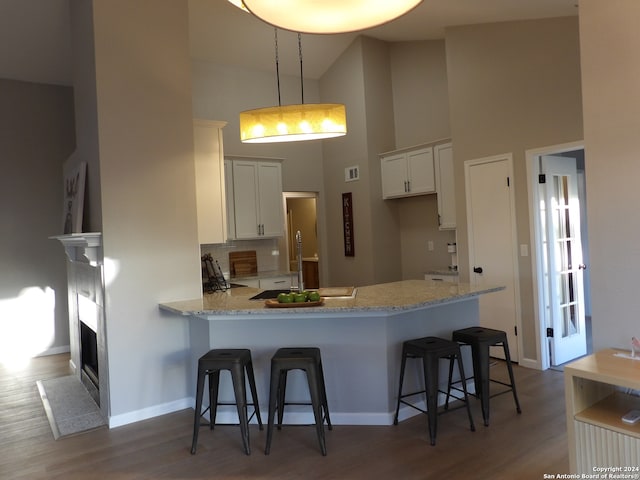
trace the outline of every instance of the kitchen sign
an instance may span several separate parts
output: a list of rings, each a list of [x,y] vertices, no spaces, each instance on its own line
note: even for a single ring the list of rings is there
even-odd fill
[[[344,256],[355,256],[354,243],[353,207],[352,202],[352,192],[342,194],[343,225],[344,235]]]

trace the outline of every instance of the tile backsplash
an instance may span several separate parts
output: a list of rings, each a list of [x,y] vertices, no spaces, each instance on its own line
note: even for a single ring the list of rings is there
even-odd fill
[[[229,278],[230,265],[229,264],[229,253],[233,251],[255,250],[256,252],[258,273],[263,272],[286,270],[287,266],[286,255],[286,251],[281,251],[279,239],[273,239],[246,240],[232,241],[222,244],[200,245],[201,255],[210,254],[214,260],[217,260],[226,278]]]

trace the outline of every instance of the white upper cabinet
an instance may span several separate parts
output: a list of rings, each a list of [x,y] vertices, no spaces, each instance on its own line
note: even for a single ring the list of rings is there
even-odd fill
[[[456,229],[456,210],[454,180],[454,172],[452,148],[452,143],[447,143],[434,146],[434,161],[436,180],[436,187],[439,221],[439,230],[445,230]]]
[[[388,199],[435,193],[436,189],[435,180],[433,147],[417,147],[400,151],[391,152],[380,155],[383,199]]]
[[[232,172],[233,198],[233,221],[228,222],[234,230],[234,239],[250,239],[283,236],[283,212],[281,166],[280,162],[244,159],[235,159],[231,160]]]
[[[227,227],[225,189],[224,162],[223,150],[222,129],[227,123],[208,120],[194,119],[194,150],[196,185],[196,198],[199,244],[209,244],[224,243],[227,239]]]

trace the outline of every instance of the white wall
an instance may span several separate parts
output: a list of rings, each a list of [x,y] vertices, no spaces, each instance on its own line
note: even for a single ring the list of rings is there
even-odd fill
[[[582,72],[586,176],[589,201],[587,206],[590,253],[593,338],[594,349],[613,347],[630,348],[630,337],[640,335],[640,300],[637,284],[640,250],[638,242],[640,231],[637,208],[639,198],[637,182],[640,175],[640,163],[638,159],[638,130],[640,126],[640,97],[637,92],[640,81],[640,59],[637,54],[637,47],[640,43],[638,20],[640,16],[640,3],[634,0],[618,0],[606,2],[595,0],[580,0],[580,40]]]

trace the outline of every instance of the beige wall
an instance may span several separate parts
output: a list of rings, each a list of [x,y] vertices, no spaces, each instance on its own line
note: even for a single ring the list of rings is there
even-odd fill
[[[449,102],[447,78],[445,44],[444,40],[435,41],[407,42],[390,43],[391,68],[394,109],[395,137],[395,148],[401,148],[449,137],[450,133],[449,120]]]
[[[27,357],[44,353],[60,353],[69,347],[69,337],[66,286],[66,257],[61,244],[47,237],[63,234],[63,163],[73,150],[75,145],[73,110],[73,90],[69,87],[46,85],[1,79],[0,84],[0,155],[2,166],[0,177],[0,269],[0,363],[4,362],[8,351]],[[55,301],[46,309],[46,289],[53,289]],[[47,333],[46,337],[39,342],[37,333]],[[37,305],[29,304],[35,300]]]
[[[576,16],[541,20],[501,23],[450,28],[446,30],[447,67],[449,87],[451,132],[454,146],[455,181],[458,198],[464,198],[464,161],[510,152],[514,160],[514,180],[518,244],[529,244],[530,237],[525,150],[582,140],[582,114],[578,22]],[[523,347],[522,358],[537,360],[536,343],[538,337],[533,316],[533,300],[530,257],[520,257],[519,261]],[[458,201],[457,208],[459,266],[462,280],[469,278],[466,208],[465,201]]]
[[[90,144],[88,149],[97,150],[100,173],[101,213],[105,261],[115,265],[112,281],[108,281],[105,302],[111,396],[111,424],[125,423],[172,410],[191,395],[188,325],[183,319],[159,313],[158,302],[197,297],[201,291],[196,221],[190,69],[187,3],[168,0],[94,0],[92,13],[84,0],[72,2],[74,23],[93,24],[93,30],[75,27],[73,32],[86,34],[74,36],[74,45],[94,44],[95,64],[95,83],[91,85],[91,74],[76,78],[81,91],[88,92],[95,88],[94,101],[81,107],[87,111],[94,110],[78,128],[78,135]],[[98,134],[97,144],[93,144],[95,130]],[[90,188],[98,188],[92,177]],[[83,72],[89,72],[90,66],[84,65]]]
[[[377,154],[391,149],[393,145],[393,107],[392,103],[388,48],[386,43],[365,37],[358,37],[322,78],[320,84],[323,100],[333,99],[346,104],[348,135],[323,144],[324,160],[324,178],[327,203],[326,217],[329,272],[328,285],[364,285],[400,279],[400,247],[397,227],[393,215],[393,206],[385,203],[381,199],[380,166]],[[351,192],[353,197],[355,257],[344,256],[343,229],[341,201],[344,192]],[[344,168],[359,164],[361,180],[353,182],[344,182]]]
[[[400,42],[390,44],[390,51],[395,131],[395,148],[407,147],[450,137],[449,114],[449,99],[447,77],[445,43],[443,39],[438,41]],[[396,212],[400,242],[402,279],[423,278],[425,271],[430,269],[446,267],[451,264],[451,257],[447,252],[447,242],[455,242],[455,231],[438,231],[437,195],[426,195],[417,197],[387,201],[392,204]],[[427,247],[427,241],[433,241],[435,250],[429,251]]]
[[[638,205],[638,179],[640,175],[640,163],[638,159],[638,133],[640,113],[640,97],[637,92],[640,81],[640,58],[637,53],[640,37],[638,22],[640,15],[640,3],[634,0],[619,0],[604,2],[596,0],[580,0],[580,28],[584,118],[585,155],[588,204],[593,332],[594,349],[613,347],[630,348],[630,338],[640,332],[638,317],[640,302],[637,285],[638,267],[640,263]]]

